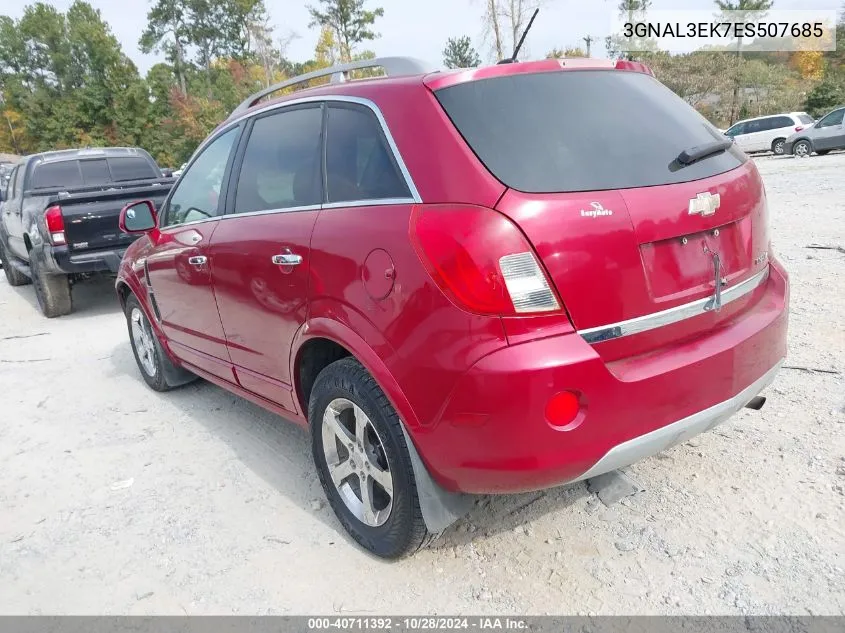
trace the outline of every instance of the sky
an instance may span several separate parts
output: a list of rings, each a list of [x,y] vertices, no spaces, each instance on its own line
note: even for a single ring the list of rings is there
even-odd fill
[[[384,8],[384,17],[377,20],[375,28],[381,37],[364,45],[380,56],[406,55],[421,58],[436,64],[442,63],[442,51],[448,37],[468,35],[484,60],[491,60],[490,43],[484,41],[481,18],[485,0],[366,0],[369,8],[380,6]],[[610,31],[612,13],[616,10],[619,0],[545,0],[520,56],[524,59],[543,57],[551,48],[584,45],[582,38],[590,34],[598,40],[593,46],[593,57],[604,54],[603,39]],[[146,22],[146,14],[151,4],[149,0],[87,0],[99,9],[126,52],[143,73],[162,58],[141,53],[137,43]],[[277,39],[292,32],[298,36],[290,43],[286,56],[293,61],[302,61],[312,58],[318,34],[317,30],[308,28],[309,16],[306,6],[308,2],[293,0],[265,0]],[[775,0],[774,9],[839,9],[843,0]],[[652,0],[652,10],[714,9],[713,0]],[[29,0],[1,0],[0,13],[19,18]],[[46,1],[60,10],[66,10],[73,0]]]

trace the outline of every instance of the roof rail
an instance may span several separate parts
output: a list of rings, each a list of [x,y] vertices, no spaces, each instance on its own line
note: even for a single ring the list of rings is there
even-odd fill
[[[439,70],[423,60],[410,57],[382,57],[351,62],[321,69],[295,77],[273,85],[250,96],[235,109],[230,116],[231,118],[244,112],[257,103],[260,99],[285,88],[314,79],[331,75],[330,83],[344,82],[349,71],[378,67],[383,68],[387,76],[396,76],[425,74]]]

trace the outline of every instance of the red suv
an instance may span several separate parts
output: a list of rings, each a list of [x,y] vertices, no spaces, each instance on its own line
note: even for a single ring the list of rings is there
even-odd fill
[[[772,380],[786,353],[788,276],[771,254],[765,192],[755,165],[703,118],[637,63],[594,60],[550,60],[438,73],[411,59],[387,58],[334,67],[277,85],[249,99],[201,145],[160,210],[145,200],[123,209],[122,230],[144,234],[127,251],[116,282],[141,375],[153,389],[163,391],[199,376],[310,428],[315,465],[329,502],[346,530],[365,548],[384,558],[412,552],[466,510],[469,493],[504,493],[545,488],[589,478],[663,450],[727,419]],[[335,79],[362,66],[382,66],[388,77],[331,83],[263,102],[272,91],[328,73]]]

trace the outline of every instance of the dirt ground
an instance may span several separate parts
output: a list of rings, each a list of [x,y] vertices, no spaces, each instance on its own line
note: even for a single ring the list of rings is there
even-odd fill
[[[623,614],[845,614],[845,252],[806,248],[813,244],[845,247],[845,153],[807,159],[756,159],[767,185],[775,250],[792,275],[789,366],[765,392],[769,402],[761,412],[745,410],[714,431],[632,467],[628,471],[646,490],[607,509],[581,484],[540,493],[480,499],[475,509],[424,552],[392,565],[367,556],[347,539],[322,497],[304,431],[204,381],[164,395],[151,392],[138,375],[121,313],[108,282],[77,287],[75,314],[49,322],[35,312],[32,287],[12,288],[0,279],[0,614],[410,614],[414,613]]]

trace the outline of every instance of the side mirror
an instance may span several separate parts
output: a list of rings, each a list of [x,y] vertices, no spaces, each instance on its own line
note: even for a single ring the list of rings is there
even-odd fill
[[[143,200],[126,205],[121,211],[119,218],[119,227],[122,232],[129,234],[143,234],[155,228],[157,224],[157,216],[153,202],[149,200]]]

